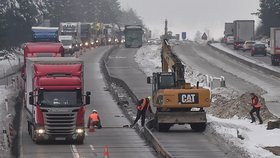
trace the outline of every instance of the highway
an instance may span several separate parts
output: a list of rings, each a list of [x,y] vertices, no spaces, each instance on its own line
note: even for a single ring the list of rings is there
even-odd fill
[[[172,127],[170,132],[166,133],[162,133],[154,132],[153,133],[166,150],[171,153],[174,158],[178,157],[191,158],[195,157],[200,158],[208,157],[209,158],[222,158],[231,157],[225,149],[224,149],[213,139],[207,136],[202,133],[197,133],[190,130],[190,127],[186,126],[175,126],[177,127]],[[145,96],[151,95],[151,88],[146,82],[146,77],[144,73],[139,69],[138,64],[134,60],[134,56],[138,49],[132,49],[120,48],[110,54],[108,63],[108,67],[111,74],[113,76],[123,80],[128,85],[138,98]]]
[[[182,61],[197,71],[207,75],[219,77],[223,75],[226,79],[226,83],[227,87],[231,87],[241,92],[255,92],[264,94],[266,100],[266,104],[271,112],[279,116],[280,112],[280,109],[276,102],[270,102],[270,99],[280,98],[278,96],[280,82],[279,78],[269,75],[240,63],[204,44],[198,44],[194,42],[187,42],[186,44],[180,45],[174,47],[174,51]],[[209,157],[231,157],[233,153],[227,149],[225,144],[219,144],[214,140],[201,133],[193,133],[188,126],[173,126],[169,133],[160,133],[153,130],[153,133],[167,151],[174,157],[205,157],[206,155]],[[137,64],[134,60],[134,56],[137,51],[136,49],[127,49],[123,48],[115,51],[110,55],[108,65],[109,70],[112,76],[119,78],[125,81],[126,83],[138,98],[150,95],[151,93],[151,88],[146,83],[146,75],[138,68]],[[261,57],[254,57],[254,60],[256,60]]]
[[[42,158],[59,158],[63,157],[72,158],[103,158],[104,150],[105,146],[108,146],[109,156],[115,158],[133,157],[134,158],[154,158],[156,153],[138,134],[134,129],[128,128],[123,128],[123,125],[129,124],[128,120],[124,116],[109,92],[104,89],[106,87],[101,72],[99,64],[100,59],[109,48],[110,47],[102,47],[86,51],[80,58],[84,60],[85,64],[85,91],[91,91],[91,104],[86,107],[86,120],[92,110],[95,109],[99,111],[103,127],[102,129],[97,129],[93,132],[89,132],[87,131],[84,145],[78,145],[61,142],[54,142],[38,145],[33,143],[29,135],[28,136],[26,121],[23,113],[21,124],[22,124],[20,147],[21,158],[39,157]]]

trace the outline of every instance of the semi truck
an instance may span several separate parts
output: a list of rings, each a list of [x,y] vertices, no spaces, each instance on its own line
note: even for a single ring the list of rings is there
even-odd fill
[[[280,27],[276,28],[271,28],[270,31],[270,41],[271,53],[270,51],[271,55],[271,62],[273,66],[276,66],[280,64]]]
[[[34,27],[30,28],[32,29],[32,42],[59,42],[58,39],[58,32],[59,28],[57,27]]]
[[[224,36],[223,42],[228,45],[229,44],[233,44],[233,39],[234,39],[233,35],[234,31],[234,23],[225,23]]]
[[[241,49],[245,41],[254,41],[255,39],[255,28],[254,20],[235,20],[234,23],[234,49],[236,50]]]
[[[83,47],[90,48],[93,44],[94,46],[93,35],[93,23],[78,23],[80,24],[79,28],[80,30],[81,46]]]
[[[233,35],[234,31],[234,23],[225,23],[224,35],[226,36],[229,35]]]
[[[141,25],[126,25],[124,30],[125,40],[125,47],[128,48],[139,48],[142,46],[143,40],[142,42],[143,38],[143,33],[144,33]]]
[[[73,45],[74,43],[73,48],[76,52],[77,51],[80,49],[80,43],[81,43],[79,24],[78,22],[61,22],[59,28],[59,36],[72,36],[73,40]]]
[[[43,141],[50,140],[73,141],[78,144],[83,144],[85,135],[84,123],[85,105],[90,104],[90,92],[84,93],[83,62],[82,60],[72,57],[48,57],[36,58],[30,57],[32,58],[27,58],[26,65],[25,97],[24,107],[25,107],[27,118],[28,132],[32,140],[36,143],[40,143]]]
[[[36,42],[32,43],[25,43],[23,48],[24,54],[24,64],[21,70],[21,75],[24,80],[25,80],[26,65],[26,61],[28,57],[63,57],[64,55],[64,49],[62,44],[61,43],[43,42]]]

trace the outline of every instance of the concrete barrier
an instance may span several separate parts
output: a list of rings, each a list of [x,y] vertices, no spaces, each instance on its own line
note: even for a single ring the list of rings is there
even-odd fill
[[[109,72],[106,64],[108,60],[109,55],[118,47],[113,47],[110,49],[105,53],[100,61],[100,67],[105,79],[106,79],[107,83],[108,84],[114,83],[119,86],[123,88],[135,104],[138,102],[138,98],[137,97],[123,80],[119,79],[115,77],[111,76]],[[136,123],[135,128],[137,131],[137,132],[143,135],[147,142],[151,143],[151,144],[158,154],[159,153],[162,157],[166,158],[170,158],[172,157],[170,153],[166,150],[164,148],[160,143],[158,139],[154,136],[150,129],[153,128],[153,120],[149,120],[145,125],[144,130],[140,130],[142,129]],[[121,108],[125,115],[129,120],[132,124],[133,121],[133,118],[129,115],[128,111],[122,105]],[[107,85],[111,93],[113,93],[114,100],[115,99],[118,103],[120,100],[121,99],[117,97],[119,96],[114,92],[110,86],[110,85]]]

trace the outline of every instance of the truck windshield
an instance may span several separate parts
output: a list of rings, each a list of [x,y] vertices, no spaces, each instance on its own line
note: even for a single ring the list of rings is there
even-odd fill
[[[61,43],[64,45],[72,45],[72,40],[61,40]]]
[[[142,30],[127,30],[126,34],[128,39],[129,40],[133,40],[137,39],[142,40]]]
[[[82,102],[82,99],[81,90],[65,91],[53,91],[45,90],[41,90],[39,91],[38,100],[38,104],[43,107],[66,107],[73,106],[73,107],[77,106],[81,106]]]
[[[165,76],[160,76],[159,81],[159,88],[162,89],[168,89],[175,88],[175,84],[174,77],[173,75],[163,75]]]

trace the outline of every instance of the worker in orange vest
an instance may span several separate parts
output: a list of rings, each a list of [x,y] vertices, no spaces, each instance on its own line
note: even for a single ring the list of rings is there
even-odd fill
[[[87,126],[88,128],[96,126],[99,128],[97,129],[101,129],[102,127],[100,118],[98,113],[97,110],[94,109],[90,115],[88,119],[88,123]]]
[[[138,101],[137,108],[137,114],[136,118],[134,122],[130,127],[132,127],[137,123],[140,118],[141,118],[141,126],[143,127],[145,123],[145,119],[146,113],[149,109],[150,114],[151,113],[153,113],[150,105],[151,98],[152,100],[151,96],[150,96],[146,98],[142,98],[142,99]]]
[[[251,101],[252,109],[250,112],[251,119],[252,119],[251,123],[255,122],[256,121],[254,116],[253,115],[254,112],[256,112],[256,114],[259,120],[259,124],[262,124],[263,122],[260,116],[260,112],[261,104],[259,101],[259,99],[256,95],[255,93],[250,93],[251,97]]]

